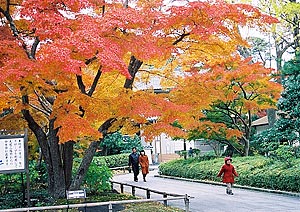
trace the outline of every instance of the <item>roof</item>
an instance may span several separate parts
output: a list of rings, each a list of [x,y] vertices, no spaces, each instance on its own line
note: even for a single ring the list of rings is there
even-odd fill
[[[258,119],[252,122],[252,126],[255,126],[268,125],[268,117],[266,116],[263,117]]]

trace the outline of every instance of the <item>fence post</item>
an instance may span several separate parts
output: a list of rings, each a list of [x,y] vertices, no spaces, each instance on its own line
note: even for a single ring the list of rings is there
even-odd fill
[[[113,212],[112,208],[112,204],[110,202],[108,206],[108,211],[111,212]]]
[[[124,185],[122,184],[120,184],[120,189],[121,193],[124,193]]]
[[[150,199],[150,190],[148,189],[147,188],[146,193],[147,199]]]
[[[185,212],[189,212],[189,198],[187,194],[185,194],[184,203],[185,201]]]
[[[167,201],[167,200],[162,201],[164,202],[164,206],[168,206]],[[167,194],[165,192],[163,195],[163,198],[167,198]]]
[[[135,186],[132,186],[132,195],[135,196]]]

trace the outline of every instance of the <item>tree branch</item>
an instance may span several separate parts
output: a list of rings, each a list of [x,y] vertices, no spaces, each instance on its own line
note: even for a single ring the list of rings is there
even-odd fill
[[[5,17],[8,21],[11,29],[13,33],[13,34],[16,38],[18,36],[18,32],[15,24],[9,12],[9,5],[6,11],[1,7],[0,6],[0,11]]]
[[[35,39],[31,49],[31,55],[34,60],[35,58],[37,47],[40,42],[39,38],[37,37],[35,37]]]
[[[51,103],[42,95],[39,95],[35,89],[34,91],[35,94],[38,98],[38,100],[42,107],[44,108],[45,112],[44,112],[40,110],[40,111],[44,113],[45,115],[50,116],[50,115],[52,112],[53,111]]]
[[[190,35],[190,33],[184,33],[182,34],[181,34],[179,38],[171,44],[175,45],[182,41],[185,37]]]
[[[85,86],[83,82],[82,77],[81,75],[76,75],[77,80],[77,84],[81,92],[81,93],[86,94]]]
[[[91,87],[87,95],[91,97],[96,88],[96,87],[101,76],[102,72],[101,73],[102,66],[100,66],[95,77]]]
[[[30,110],[24,109],[22,110],[21,111],[23,115],[23,116],[27,122],[29,127],[35,135],[41,148],[41,149],[46,161],[46,165],[51,164],[51,157],[48,144],[47,141],[47,136],[45,132],[43,130],[41,126],[34,120],[29,111]],[[22,97],[22,101],[24,105],[29,105],[29,100],[27,95],[23,95]],[[22,88],[21,89],[22,91]]]
[[[126,79],[124,84],[124,88],[131,89],[132,89],[133,83],[136,75],[143,62],[137,59],[133,56],[131,56],[130,62],[128,68],[129,74],[130,72],[131,77],[130,79]]]

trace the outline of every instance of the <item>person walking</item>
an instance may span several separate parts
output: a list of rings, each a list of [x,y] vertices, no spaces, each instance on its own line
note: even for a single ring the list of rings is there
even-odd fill
[[[129,167],[131,167],[134,174],[134,181],[137,182],[138,182],[139,168],[139,154],[137,152],[136,147],[133,147],[132,150],[132,152],[129,156],[129,164],[128,162]]]
[[[188,155],[189,157],[193,157],[193,150],[191,146],[188,152]]]
[[[141,152],[140,150],[139,163],[142,169],[143,179],[145,183],[146,181],[146,176],[149,172],[149,163],[148,156],[146,155],[144,150],[142,150]]]
[[[238,175],[236,171],[235,172],[235,167],[231,164],[232,160],[231,157],[225,157],[224,159],[225,163],[221,168],[217,176],[217,177],[221,177],[222,175],[222,180],[224,184],[225,182],[227,186],[226,191],[226,193],[229,195],[233,195],[232,188],[234,181],[234,176],[238,177]]]

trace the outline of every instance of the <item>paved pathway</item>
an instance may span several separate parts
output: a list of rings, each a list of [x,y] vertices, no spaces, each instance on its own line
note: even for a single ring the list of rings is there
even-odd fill
[[[142,176],[139,174],[140,182],[133,182],[133,174],[115,175],[112,180],[116,181],[131,184],[170,193],[187,194],[193,197],[190,202],[190,211],[193,212],[300,212],[300,197],[271,193],[235,188],[233,189],[234,195],[230,196],[225,194],[225,187],[221,186],[191,182],[156,177],[153,175],[157,175],[157,167],[147,175],[147,182],[142,182]],[[170,201],[169,205],[184,209],[184,201],[182,200]],[[145,197],[146,195],[145,191],[138,189],[137,188],[136,193],[137,196]],[[124,190],[129,193],[131,192],[131,188],[125,185]],[[161,198],[161,195],[151,195],[151,198]],[[115,189],[119,190],[120,186],[115,184]]]

